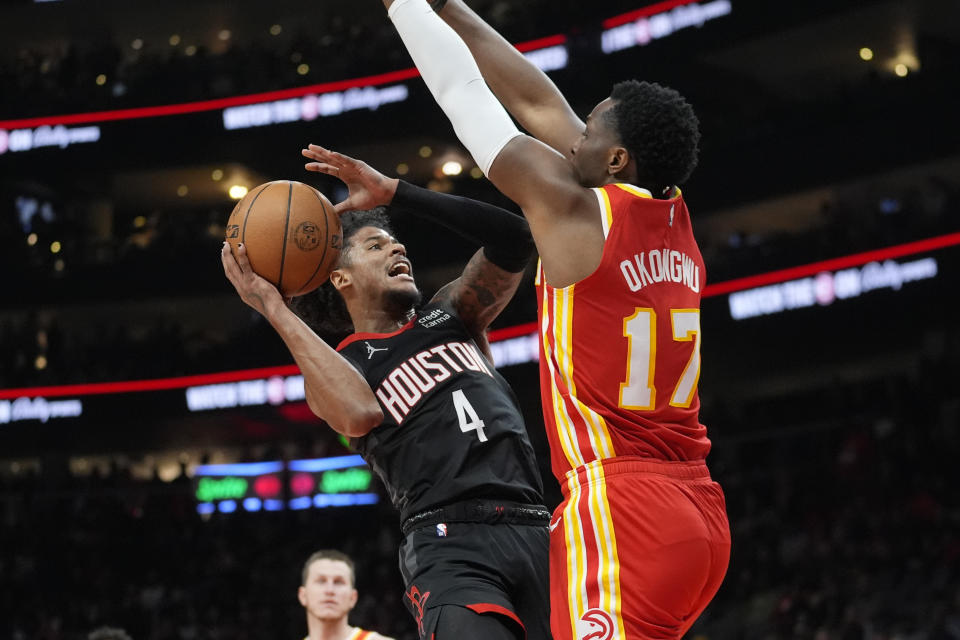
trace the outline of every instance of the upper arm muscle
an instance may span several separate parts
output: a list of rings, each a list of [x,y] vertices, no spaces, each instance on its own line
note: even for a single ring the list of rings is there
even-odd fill
[[[490,178],[500,191],[520,205],[530,226],[548,282],[555,287],[563,287],[581,280],[591,274],[601,262],[604,241],[598,201],[593,191],[580,185],[570,161],[542,143],[527,136],[518,136],[505,146],[494,162],[490,171]]]
[[[433,302],[445,302],[453,308],[472,335],[479,336],[499,314],[513,296],[524,272],[512,273],[504,270],[488,260],[480,249],[476,252],[466,266],[461,277],[445,286],[434,296]]]

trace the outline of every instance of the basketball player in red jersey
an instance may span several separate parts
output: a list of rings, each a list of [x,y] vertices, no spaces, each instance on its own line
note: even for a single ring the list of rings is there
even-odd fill
[[[354,562],[345,554],[335,550],[322,550],[314,553],[305,562],[302,572],[302,583],[298,590],[298,599],[306,612],[308,634],[303,640],[394,640],[378,633],[349,625],[347,617],[358,601],[358,593],[355,587]]]
[[[542,260],[537,275],[541,339],[541,389],[553,469],[565,496],[551,520],[551,629],[555,639],[681,638],[718,590],[729,563],[730,535],[722,490],[710,477],[704,460],[711,446],[699,418],[700,298],[705,282],[704,264],[692,232],[689,213],[677,185],[687,180],[696,163],[699,128],[693,110],[676,91],[652,83],[622,82],[581,121],[551,81],[459,0],[383,0],[391,18],[430,89],[474,159],[499,190],[523,207]],[[500,103],[533,135],[520,134]]]

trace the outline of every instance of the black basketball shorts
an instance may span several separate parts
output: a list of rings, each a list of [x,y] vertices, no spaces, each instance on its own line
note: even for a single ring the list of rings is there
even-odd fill
[[[501,505],[491,502],[471,501],[409,517],[403,527],[406,536],[400,546],[400,568],[406,587],[404,602],[416,621],[421,640],[432,640],[441,605],[463,606],[477,613],[502,616],[507,625],[516,625],[519,637],[531,640],[546,640],[550,639],[548,578],[549,552],[549,510],[539,505]],[[471,637],[469,629],[463,629],[456,640],[467,640]]]

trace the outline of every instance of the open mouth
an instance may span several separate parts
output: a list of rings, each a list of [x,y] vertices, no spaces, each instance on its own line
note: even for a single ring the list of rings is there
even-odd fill
[[[399,278],[413,280],[411,273],[411,265],[405,261],[398,261],[388,270],[388,276],[392,278]]]

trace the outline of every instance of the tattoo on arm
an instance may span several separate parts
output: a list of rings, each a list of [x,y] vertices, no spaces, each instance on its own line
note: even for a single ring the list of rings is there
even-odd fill
[[[447,303],[452,306],[470,331],[475,334],[481,334],[502,310],[513,296],[524,273],[512,273],[504,270],[487,260],[481,248],[471,259],[460,278],[444,287],[434,296],[434,301]]]
[[[496,301],[495,295],[487,288],[478,283],[467,282],[467,285],[475,294],[479,303],[482,305],[487,306],[493,305]]]

